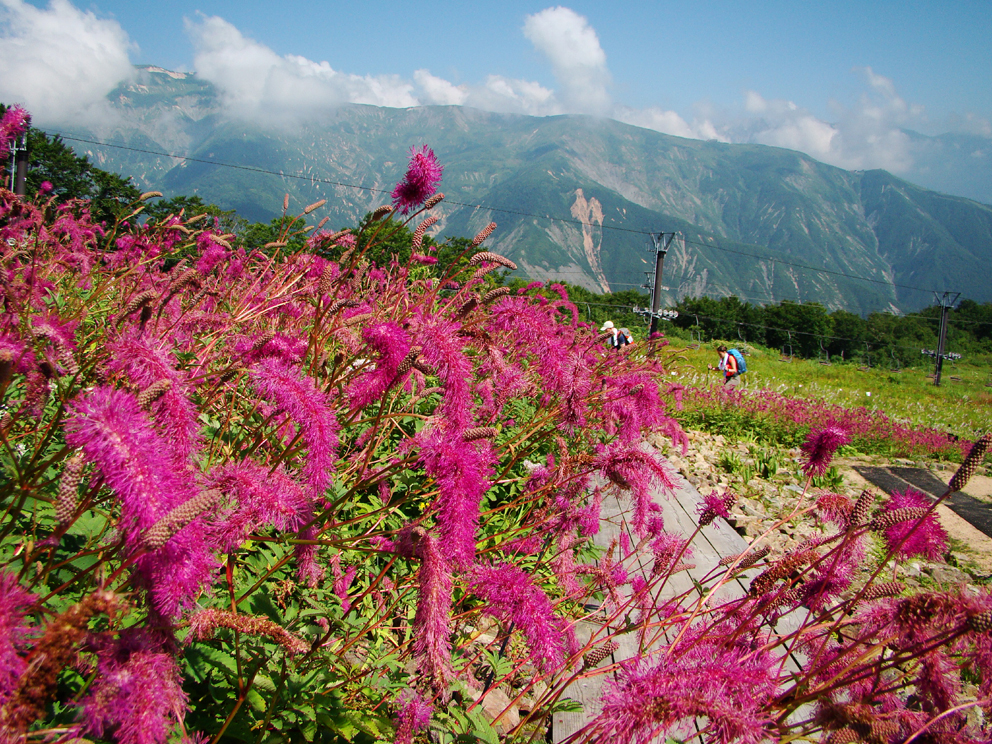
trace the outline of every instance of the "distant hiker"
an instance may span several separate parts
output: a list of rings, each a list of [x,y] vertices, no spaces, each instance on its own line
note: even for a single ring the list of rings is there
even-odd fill
[[[721,345],[717,350],[720,356],[720,361],[717,368],[723,372],[724,376],[724,385],[730,389],[738,386],[740,379],[740,375],[746,371],[746,364],[740,351],[736,349],[729,349]],[[710,370],[714,369],[711,365],[707,365]]]
[[[609,344],[612,348],[618,349],[629,344],[633,343],[633,338],[629,330],[625,328],[617,329],[612,321],[606,321],[600,329],[601,332],[608,331],[610,335],[607,340]]]

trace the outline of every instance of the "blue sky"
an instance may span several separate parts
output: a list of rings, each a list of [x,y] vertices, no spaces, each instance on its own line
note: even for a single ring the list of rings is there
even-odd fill
[[[517,0],[489,4],[382,2],[273,2],[93,0],[89,2],[0,0],[0,100],[24,102],[44,124],[100,115],[105,95],[130,74],[130,64],[149,64],[196,73],[216,83],[229,116],[311,118],[347,101],[398,106],[443,103],[538,115],[577,113],[606,116],[679,136],[790,147],[844,168],[881,168],[910,175],[919,157],[903,129],[936,135],[952,132],[992,138],[992,2],[985,0],[863,2],[629,2],[620,6],[581,1],[560,6]]]
[[[790,100],[827,119],[831,98],[852,104],[866,88],[855,68],[871,67],[875,73],[890,78],[903,98],[924,106],[938,123],[952,114],[992,115],[992,4],[987,0],[958,0],[939,2],[802,2],[736,2],[631,2],[618,6],[599,2],[570,2],[565,6],[585,17],[598,36],[612,74],[616,97],[632,107],[661,106],[689,114],[700,100],[727,107],[741,104],[743,91],[753,89],[766,98]],[[485,12],[473,3],[431,2],[423,15],[411,12],[410,2],[233,2],[223,1],[140,3],[123,0],[101,0],[76,6],[117,20],[137,46],[133,62],[192,70],[194,48],[184,29],[184,18],[195,20],[199,14],[220,17],[281,55],[292,54],[327,62],[336,70],[364,75],[396,74],[408,78],[421,67],[457,83],[479,82],[490,74],[534,80],[549,88],[555,85],[551,65],[523,34],[524,19],[554,5],[546,2],[507,1],[487,4]]]

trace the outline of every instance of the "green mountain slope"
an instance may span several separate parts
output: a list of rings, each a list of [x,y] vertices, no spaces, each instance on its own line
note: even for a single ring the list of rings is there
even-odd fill
[[[927,191],[880,171],[848,172],[785,149],[681,139],[611,121],[572,116],[540,118],[497,114],[459,107],[383,108],[347,105],[321,120],[288,128],[264,127],[224,118],[216,90],[194,77],[150,68],[112,97],[121,118],[100,132],[77,130],[78,135],[139,149],[183,154],[199,160],[239,165],[238,169],[108,147],[87,146],[98,165],[132,175],[140,186],[175,194],[194,194],[255,220],[268,220],[280,213],[284,192],[298,208],[325,197],[329,203],[314,217],[329,216],[332,227],[351,225],[367,211],[389,201],[389,192],[402,175],[410,147],[429,143],[445,166],[440,235],[472,235],[492,219],[500,226],[486,245],[516,260],[523,275],[542,280],[564,279],[596,290],[641,286],[654,263],[647,232],[682,231],[687,243],[669,254],[664,282],[669,303],[685,295],[736,295],[755,302],[795,299],[858,312],[917,309],[932,302],[931,289],[958,291],[978,301],[992,301],[992,288],[982,281],[980,267],[992,259],[992,207]],[[812,272],[789,263],[826,269]]]

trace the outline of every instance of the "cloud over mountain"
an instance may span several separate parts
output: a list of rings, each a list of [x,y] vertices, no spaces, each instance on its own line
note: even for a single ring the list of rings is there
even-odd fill
[[[184,23],[194,51],[192,65],[199,77],[216,85],[226,117],[273,125],[291,125],[317,119],[346,102],[401,108],[430,104],[469,106],[495,112],[543,116],[573,113],[597,115],[680,137],[736,143],[756,143],[798,150],[827,163],[850,169],[883,168],[924,184],[946,158],[949,145],[916,136],[906,130],[959,132],[980,139],[960,163],[992,173],[992,125],[984,118],[968,113],[939,124],[929,120],[923,107],[903,99],[892,80],[865,66],[851,71],[863,79],[864,91],[854,103],[829,102],[829,122],[796,101],[767,97],[758,90],[743,90],[739,104],[722,110],[700,103],[691,114],[655,106],[631,107],[613,97],[613,78],[599,36],[588,19],[568,8],[557,5],[524,17],[520,32],[546,60],[555,78],[554,88],[533,80],[494,74],[457,84],[422,67],[406,77],[399,74],[362,75],[332,68],[329,63],[293,54],[281,55],[219,16],[198,15]],[[135,48],[118,22],[77,8],[67,0],[51,0],[44,9],[20,0],[0,0],[0,101],[24,103],[42,124],[114,122],[105,96],[134,74],[128,56]],[[947,189],[955,169],[947,166],[938,187]]]
[[[551,63],[555,77],[562,88],[562,103],[573,113],[608,115],[612,112],[612,100],[608,90],[612,79],[606,63],[606,55],[601,46],[597,35],[586,18],[567,8],[561,6],[547,9],[527,17],[523,27],[524,34],[537,50],[543,53]]]
[[[0,0],[0,101],[22,103],[40,120],[55,123],[84,120],[93,122],[111,115],[105,96],[134,73],[128,56],[132,46],[126,33],[115,20],[99,19],[93,12],[79,10],[66,0],[52,0],[46,9],[40,9],[21,0]]]

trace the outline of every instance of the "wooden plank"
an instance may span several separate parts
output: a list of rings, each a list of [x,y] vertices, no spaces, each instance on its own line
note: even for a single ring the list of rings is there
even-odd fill
[[[598,674],[594,676],[579,678],[569,685],[563,697],[574,700],[582,704],[581,711],[555,713],[552,718],[552,727],[555,742],[561,741],[578,731],[601,712],[600,696],[605,674]],[[594,634],[603,630],[599,624],[581,620],[575,627],[576,640],[584,646]],[[571,669],[572,673],[580,670],[583,663],[580,659],[576,668]]]
[[[749,544],[728,524],[718,517],[719,525],[709,525],[697,531],[699,506],[703,501],[701,494],[681,476],[675,476],[675,494],[654,493],[655,502],[659,504],[667,532],[687,538],[692,536],[691,548],[693,555],[684,561],[695,564],[694,568],[670,575],[655,603],[684,594],[687,598],[686,605],[700,598],[697,582],[711,574],[721,575],[719,560],[746,551]],[[565,692],[565,697],[582,702],[583,712],[554,714],[552,721],[552,742],[560,742],[577,732],[601,712],[600,697],[605,674],[577,679]],[[632,532],[630,521],[632,506],[617,496],[614,489],[608,489],[601,507],[600,530],[592,542],[605,549],[621,542],[621,535],[626,533],[635,547],[639,540]],[[761,569],[750,569],[740,573],[717,590],[711,600],[715,605],[745,596],[751,581]],[[640,632],[628,632],[614,637],[618,647],[612,656],[612,662],[618,663],[637,656],[642,652]],[[646,545],[630,556],[624,556],[624,566],[630,576],[639,575],[650,582],[653,557]],[[801,608],[778,619],[786,633],[799,628],[806,620],[808,612]],[[607,628],[584,621],[582,642],[586,642],[597,629],[600,639],[612,631]],[[799,655],[791,654],[785,663],[790,670],[798,669],[804,660]],[[666,633],[657,632],[647,637],[656,645],[671,640]],[[620,560],[618,548],[613,560]],[[803,710],[796,714],[808,715],[809,711]],[[715,580],[710,575],[710,586]]]

